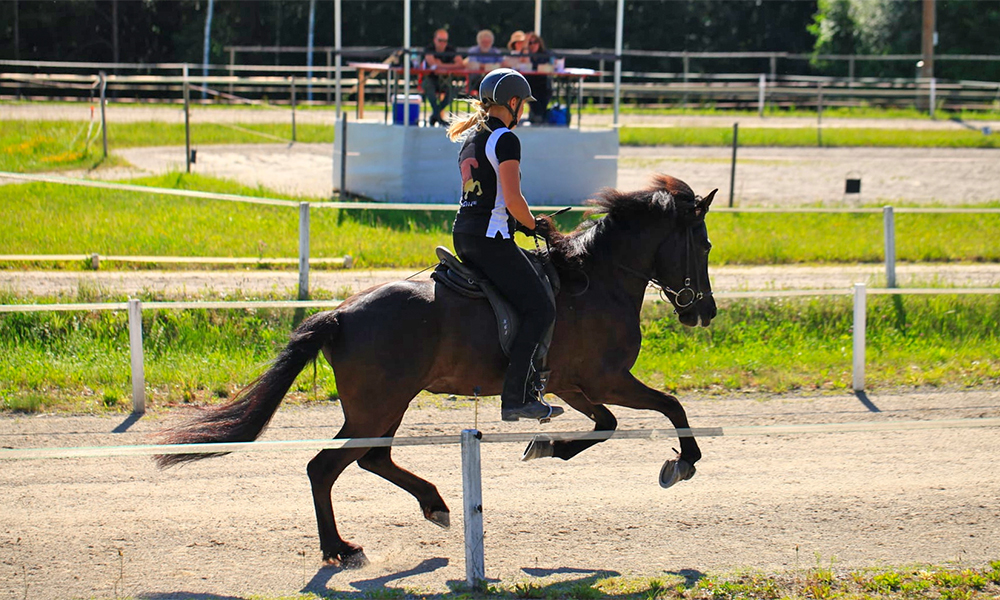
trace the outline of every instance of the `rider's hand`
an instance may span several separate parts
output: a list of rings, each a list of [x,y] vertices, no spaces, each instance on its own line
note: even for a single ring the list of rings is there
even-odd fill
[[[533,235],[540,237],[544,239],[548,240],[551,233],[554,229],[553,221],[549,216],[535,217],[535,228],[533,231]]]
[[[536,230],[530,229],[525,225],[519,221],[515,220],[515,231],[521,232],[527,236],[532,237],[536,235]],[[536,228],[537,226],[537,218],[536,220]]]

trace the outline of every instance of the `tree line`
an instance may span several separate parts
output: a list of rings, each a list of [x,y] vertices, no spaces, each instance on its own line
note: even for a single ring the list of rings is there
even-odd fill
[[[625,49],[702,52],[784,52],[802,54],[919,54],[921,47],[921,0],[625,0]],[[0,3],[0,59],[149,63],[202,61],[208,0],[5,0]],[[226,45],[306,46],[310,5],[309,0],[215,0],[212,20],[210,63],[227,63]],[[445,26],[457,48],[473,46],[478,29],[492,29],[501,48],[514,30],[531,31],[534,21],[534,0],[412,0],[412,44],[419,47],[429,42],[435,29]],[[542,34],[550,48],[614,48],[616,0],[543,0]],[[999,54],[1000,0],[937,0],[938,54]],[[401,46],[403,0],[343,0],[343,46]],[[934,75],[947,79],[1000,80],[1000,66],[995,62],[938,61]],[[315,0],[315,46],[334,45],[334,0]],[[913,77],[914,65],[888,61],[870,61],[857,63],[855,76]],[[845,62],[814,61],[782,61],[780,73],[846,75]],[[706,72],[742,72],[767,71],[762,60],[734,59],[691,64],[693,70]],[[624,67],[630,70],[680,72],[680,59],[629,58]],[[303,55],[241,55],[241,61],[262,64],[305,64]]]

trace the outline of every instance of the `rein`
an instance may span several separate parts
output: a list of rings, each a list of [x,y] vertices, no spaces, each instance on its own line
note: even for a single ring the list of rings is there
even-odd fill
[[[686,261],[689,274],[693,269],[696,279],[697,291],[691,287],[691,276],[686,276],[684,280],[684,287],[676,291],[653,275],[647,275],[620,263],[616,265],[628,273],[641,279],[659,289],[659,293],[665,301],[669,300],[668,295],[672,295],[674,303],[678,311],[689,308],[704,297],[698,277],[696,268],[692,269],[692,259],[694,255],[694,243],[692,233],[689,228],[687,235]]]

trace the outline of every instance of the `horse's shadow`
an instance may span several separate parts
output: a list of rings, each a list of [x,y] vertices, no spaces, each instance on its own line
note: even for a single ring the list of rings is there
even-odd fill
[[[354,581],[350,584],[362,592],[356,594],[337,592],[337,597],[369,597],[365,590],[380,589],[385,588],[389,582],[420,574],[427,573],[446,567],[449,563],[449,559],[437,557],[424,560],[413,568],[371,579]],[[319,569],[310,581],[301,589],[299,593],[312,593],[322,596],[333,592],[326,587],[334,575],[346,571],[345,567],[326,566]]]
[[[140,594],[134,597],[141,600],[244,600],[243,597],[218,595],[209,593],[171,592],[154,592],[152,593]]]

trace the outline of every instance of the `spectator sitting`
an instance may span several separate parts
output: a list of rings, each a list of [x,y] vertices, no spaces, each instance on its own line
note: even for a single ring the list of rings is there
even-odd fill
[[[533,125],[546,124],[547,120],[548,107],[552,94],[552,80],[550,76],[542,74],[531,74],[525,76],[530,86],[532,95],[537,100],[529,104],[530,113],[529,120]],[[542,37],[534,32],[526,34],[527,51],[530,56],[531,64],[531,70],[537,72],[551,72],[553,68],[553,57],[547,48]]]
[[[429,102],[431,109],[431,114],[429,120],[429,125],[445,125],[444,111],[450,103],[452,98],[451,79],[450,75],[425,74],[422,80],[422,87],[424,96]],[[463,66],[465,62],[453,46],[449,45],[449,35],[446,29],[441,28],[435,32],[432,42],[424,50],[424,68],[444,71]]]
[[[494,46],[495,38],[494,33],[486,28],[478,32],[476,39],[477,45],[469,48],[466,63],[469,70],[485,73],[499,67],[503,59],[500,50]],[[469,90],[477,90],[484,75],[469,75]]]
[[[530,58],[526,56],[527,52],[526,42],[527,37],[523,31],[517,30],[511,34],[510,38],[507,45],[510,55],[505,57],[502,63],[504,67],[511,68],[520,71],[529,71],[531,68]]]

